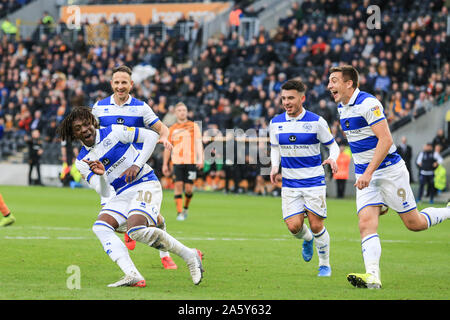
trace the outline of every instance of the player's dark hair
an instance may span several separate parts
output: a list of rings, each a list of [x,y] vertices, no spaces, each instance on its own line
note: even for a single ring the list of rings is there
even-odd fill
[[[352,87],[356,89],[359,85],[359,74],[358,72],[353,66],[349,65],[346,65],[342,66],[333,67],[329,70],[330,74],[336,72],[341,72],[343,77],[344,81],[347,81],[352,80],[353,84]]]
[[[95,117],[91,112],[91,108],[80,106],[73,108],[69,115],[61,122],[56,131],[63,141],[70,141],[74,139],[73,134],[72,127],[74,120],[88,121],[88,123],[93,124],[95,128],[99,128],[99,124]]]
[[[306,87],[304,83],[300,80],[296,79],[291,79],[287,81],[281,86],[282,91],[283,90],[295,90],[302,94],[304,94],[306,91]]]
[[[115,67],[112,71],[112,75],[113,75],[117,72],[124,72],[130,75],[130,76],[132,75],[132,71],[128,66],[122,65],[121,66]]]

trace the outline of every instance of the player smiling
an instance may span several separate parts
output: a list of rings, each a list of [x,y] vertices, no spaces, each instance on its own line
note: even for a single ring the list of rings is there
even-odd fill
[[[379,264],[381,256],[381,243],[377,232],[380,215],[386,213],[388,207],[397,211],[405,226],[412,231],[420,231],[425,230],[449,218],[450,214],[450,208],[428,208],[418,211],[413,193],[410,186],[409,174],[404,162],[396,151],[387,121],[384,115],[382,103],[369,93],[358,90],[358,80],[359,76],[357,70],[351,66],[343,66],[330,68],[328,88],[335,102],[339,103],[338,108],[341,125],[348,141],[354,158],[356,181],[356,199],[363,258],[366,270],[365,274],[351,273],[346,277],[352,285],[365,288],[381,288],[380,271]]]
[[[121,269],[125,275],[122,279],[115,283],[109,285],[110,287],[127,286],[135,286],[142,287],[146,285],[145,280],[134,265],[124,244],[114,232],[121,226],[126,224],[128,236],[135,240],[156,248],[174,253],[184,259],[188,266],[194,284],[199,284],[202,278],[201,254],[198,250],[189,248],[185,246],[162,229],[156,227],[160,218],[160,208],[163,194],[161,186],[151,167],[146,163],[153,151],[158,140],[158,135],[154,132],[146,129],[115,125],[99,129],[97,121],[88,108],[82,107],[77,107],[63,120],[58,130],[63,140],[72,139],[80,140],[83,145],[76,162],[76,166],[84,178],[97,193],[106,198],[110,195],[112,185],[115,193],[109,201],[102,208],[96,221],[93,226],[93,230],[108,255]],[[133,147],[133,143],[142,143],[142,150],[138,151]]]

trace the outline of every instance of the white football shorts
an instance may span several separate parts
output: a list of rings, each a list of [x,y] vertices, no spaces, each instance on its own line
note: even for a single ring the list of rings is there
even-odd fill
[[[118,222],[119,226],[118,230],[126,231],[126,222],[129,217],[135,214],[140,214],[146,217],[149,225],[157,226],[157,217],[160,212],[161,204],[163,195],[161,185],[159,181],[146,181],[140,183],[125,190],[118,195],[116,195],[110,199],[101,210],[99,214],[108,214],[114,218]]]
[[[374,173],[368,187],[361,190],[356,189],[356,198],[357,212],[359,213],[364,207],[371,206],[383,206],[388,207],[398,212],[399,214],[408,212],[416,208],[416,204],[414,195],[410,185],[409,173],[404,163],[402,162],[386,168],[378,170]]]
[[[322,218],[327,218],[326,195],[326,188],[324,185],[323,187],[305,188],[282,188],[281,192],[282,206],[283,219],[285,220],[291,217],[296,215],[305,213],[307,210],[313,213]]]

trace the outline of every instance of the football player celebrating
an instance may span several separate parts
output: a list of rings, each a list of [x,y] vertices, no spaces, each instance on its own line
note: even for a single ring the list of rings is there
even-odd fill
[[[282,186],[281,196],[282,200],[282,214],[287,227],[295,238],[303,240],[302,256],[305,261],[310,261],[313,255],[313,243],[314,241],[319,258],[319,268],[318,277],[331,277],[331,268],[329,260],[330,242],[330,236],[324,225],[324,221],[327,216],[325,175],[323,165],[329,164],[333,172],[337,171],[336,160],[339,154],[339,149],[326,121],[321,117],[303,108],[306,88],[302,82],[294,79],[283,83],[281,94],[281,102],[286,112],[274,117],[270,123],[271,163],[271,170],[270,177],[273,184],[277,183],[276,178],[281,164]],[[322,162],[320,150],[321,143],[330,149],[330,157]],[[306,214],[311,230],[304,223]]]
[[[132,70],[128,67],[124,65],[116,67],[112,71],[112,78],[110,82],[114,94],[102,100],[96,102],[93,107],[92,112],[99,122],[100,127],[106,127],[115,124],[123,125],[131,127],[141,127],[151,129],[160,135],[159,142],[163,144],[165,148],[171,150],[172,145],[167,140],[169,130],[152,110],[148,104],[133,97],[130,94],[134,84],[132,80]],[[164,269],[177,269],[177,266],[168,252],[160,250],[160,256]],[[135,246],[136,242],[129,238],[125,232],[124,237],[125,243],[128,249],[133,250]],[[139,150],[143,147],[141,143],[134,143],[135,148]],[[162,228],[166,229],[165,218],[161,219]],[[108,200],[102,199],[102,205]]]
[[[152,153],[158,140],[158,136],[155,132],[146,129],[116,125],[98,129],[98,123],[88,107],[76,107],[71,112],[61,123],[58,131],[63,141],[73,139],[81,141],[83,145],[77,158],[76,165],[83,177],[96,192],[103,197],[109,198],[113,186],[114,194],[102,208],[96,221],[93,226],[93,230],[108,255],[120,268],[125,273],[124,277],[108,287],[131,286],[146,287],[145,280],[134,265],[124,244],[115,233],[118,228],[126,224],[128,236],[134,240],[155,248],[177,254],[185,261],[188,267],[194,284],[199,284],[203,276],[203,272],[200,251],[185,246],[162,229],[156,227],[161,219],[160,210],[163,195],[161,186],[153,170],[147,163],[148,159]],[[133,147],[133,143],[142,143],[142,148],[139,152]]]
[[[331,67],[328,87],[335,102],[339,103],[338,108],[341,126],[349,143],[354,160],[356,180],[356,201],[362,251],[366,274],[351,273],[346,277],[353,286],[365,288],[381,288],[380,271],[381,243],[377,232],[380,216],[387,212],[388,206],[396,211],[406,227],[412,231],[420,231],[425,230],[449,218],[450,214],[450,208],[435,208],[431,207],[418,211],[413,193],[410,186],[409,173],[404,162],[396,150],[383,109],[381,102],[372,95],[358,89],[358,81],[359,75],[356,69],[350,66]]]

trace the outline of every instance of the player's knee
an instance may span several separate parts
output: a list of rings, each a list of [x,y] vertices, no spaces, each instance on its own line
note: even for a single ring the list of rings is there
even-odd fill
[[[426,229],[428,229],[428,221],[426,217],[418,212],[417,209],[412,210],[412,211],[405,213],[399,215],[407,229],[414,232],[422,231]]]
[[[407,221],[404,223],[406,227],[409,231],[417,232],[425,230],[428,227],[426,223],[421,223],[421,221],[416,221],[410,222],[412,221]]]
[[[285,223],[289,231],[293,234],[297,234],[302,228],[303,223],[296,221],[294,221],[286,220]]]
[[[165,230],[166,228],[165,220],[163,216],[159,215],[158,214],[157,221],[157,225],[156,227],[160,229]]]
[[[317,221],[311,222],[310,220],[310,228],[312,232],[316,234],[322,231],[324,226],[323,222],[321,221]]]

